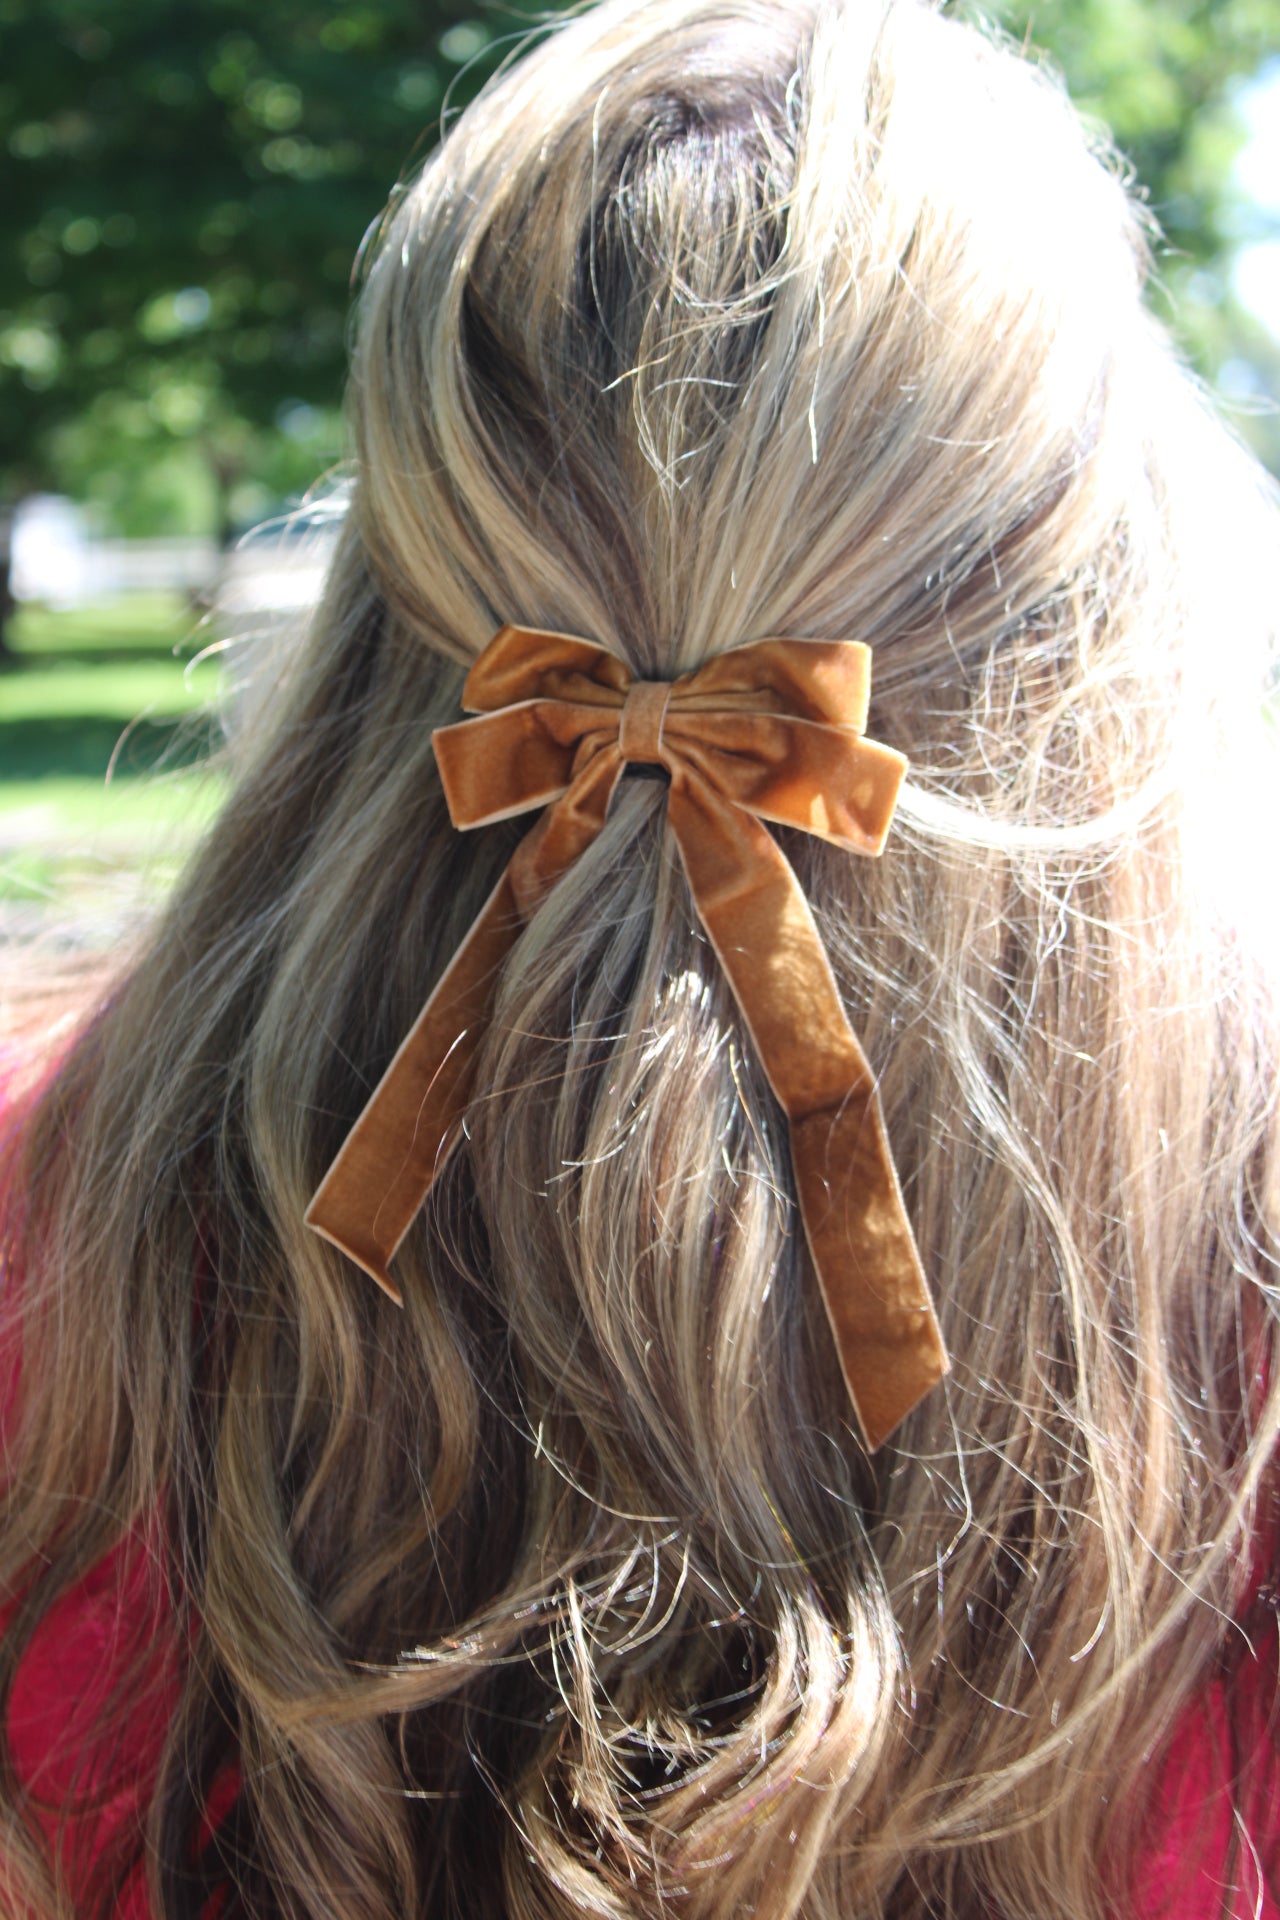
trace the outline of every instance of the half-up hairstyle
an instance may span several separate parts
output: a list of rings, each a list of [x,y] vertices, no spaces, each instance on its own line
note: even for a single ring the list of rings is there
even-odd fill
[[[1244,837],[1259,827],[1267,499],[1142,308],[1147,225],[1050,78],[918,0],[611,0],[550,34],[464,114],[370,240],[350,391],[355,487],[322,605],[249,705],[229,802],[146,941],[100,996],[8,1148],[4,1316],[22,1365],[5,1432],[3,1703],[34,1633],[108,1550],[130,1557],[174,1627],[144,1857],[157,1920],[194,1920],[219,1884],[227,1920],[565,1920],[568,1915],[848,1920],[1096,1920],[1123,1907],[1162,1750],[1187,1707],[1228,1666],[1256,1591],[1260,1493],[1278,1428],[1275,953]],[[535,915],[502,973],[463,1138],[397,1259],[403,1312],[302,1223],[309,1195],[512,851],[521,822],[455,834],[432,761],[431,728],[458,718],[462,673],[504,621],[585,635],[656,679],[768,634],[867,641],[873,650],[871,734],[909,755],[913,776],[878,862],[784,835],[870,1057],[954,1370],[874,1458],[860,1446],[798,1230],[784,1128],[667,844],[661,779],[624,779],[605,832]],[[0,1765],[5,1910],[105,1915],[112,1891],[44,1841],[12,1758]],[[103,1702],[92,1755],[106,1755],[156,1656],[140,1645],[133,1691]]]

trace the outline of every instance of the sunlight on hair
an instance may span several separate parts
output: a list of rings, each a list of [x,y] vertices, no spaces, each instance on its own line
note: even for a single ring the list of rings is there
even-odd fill
[[[370,232],[352,349],[352,476],[314,616],[247,642],[224,809],[141,945],[84,999],[85,1021],[3,1149],[5,1316],[21,1365],[20,1417],[6,1430],[0,1697],[18,1703],[28,1642],[50,1637],[86,1571],[138,1542],[166,1620],[87,1703],[68,1816],[99,1822],[129,1702],[165,1700],[154,1793],[125,1835],[169,1919],[199,1909],[365,1920],[671,1920],[1100,1920],[1145,1909],[1149,1832],[1175,1730],[1219,1687],[1251,1683],[1280,1417],[1274,750],[1257,747],[1274,607],[1275,493],[1230,441],[1141,302],[1151,223],[1050,77],[984,32],[921,0],[606,0],[558,22],[459,116]],[[588,845],[521,902],[514,945],[480,952],[463,1031],[476,1042],[429,1198],[391,1255],[402,1308],[304,1222],[315,1190],[538,815],[454,830],[431,736],[459,722],[466,673],[505,626],[588,637],[640,680],[671,680],[749,640],[857,640],[872,649],[870,736],[911,763],[892,832],[875,858],[767,825],[795,869],[873,1088],[954,1368],[872,1455],[856,1430],[837,1335],[876,1371],[880,1268],[857,1268],[843,1330],[816,1282],[805,1230],[845,1191],[870,1243],[865,1131],[807,1182],[795,1140],[845,1107],[809,996],[789,1122],[694,909],[663,779],[620,778]],[[41,1920],[90,1911],[22,1776],[12,1727],[0,1754],[0,1822],[14,1908]],[[231,1780],[235,1806],[211,1838],[211,1800]]]

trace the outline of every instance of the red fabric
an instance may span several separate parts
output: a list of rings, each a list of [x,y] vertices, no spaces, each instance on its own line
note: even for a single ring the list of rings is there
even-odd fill
[[[88,1776],[106,1794],[96,1812],[77,1821],[70,1839],[89,1886],[94,1868],[142,1828],[177,1679],[177,1638],[164,1609],[146,1543],[132,1536],[109,1554],[78,1588],[65,1596],[42,1622],[18,1673],[9,1734],[20,1780],[55,1808],[82,1772],[90,1725],[139,1646],[160,1648],[151,1666],[156,1690],[133,1708],[105,1767]],[[1276,1690],[1274,1635],[1266,1655],[1260,1651],[1230,1683],[1216,1682],[1185,1719],[1165,1760],[1154,1828],[1157,1838],[1143,1859],[1132,1890],[1131,1920],[1280,1920],[1280,1907],[1267,1877],[1268,1858],[1280,1844],[1280,1814],[1269,1726]],[[140,1870],[132,1875],[116,1908],[117,1920],[152,1920]],[[227,1776],[208,1817],[215,1828],[235,1797],[236,1779]],[[1246,1822],[1250,1838],[1232,1849],[1237,1808]]]
[[[157,1568],[154,1543],[135,1531],[120,1543],[44,1617],[18,1670],[8,1728],[18,1779],[32,1794],[50,1838],[58,1831],[58,1809],[90,1786],[97,1803],[66,1826],[61,1851],[85,1895],[115,1867],[143,1830],[180,1674],[180,1633]],[[1273,1715],[1278,1705],[1276,1632],[1273,1620],[1232,1682],[1216,1682],[1186,1717],[1164,1760],[1151,1831],[1121,1920],[1280,1920],[1280,1910],[1266,1870],[1280,1852],[1280,1788],[1273,1760]],[[146,1691],[121,1712],[110,1747],[89,1741],[96,1720],[145,1650]],[[152,1920],[141,1861],[115,1904],[115,1920]],[[230,1771],[218,1781],[207,1815],[211,1833],[231,1809],[239,1785]],[[13,1349],[0,1353],[0,1432],[18,1381]],[[14,1121],[13,1107],[4,1116],[0,1071],[0,1134]],[[1232,1847],[1238,1810],[1249,1838]]]
[[[1270,1720],[1276,1702],[1275,1643],[1271,1634],[1271,1661],[1255,1656],[1230,1681],[1216,1681],[1182,1723],[1164,1765],[1152,1826],[1157,1839],[1144,1856],[1133,1888],[1133,1920],[1280,1920],[1280,1910],[1272,1877],[1280,1833],[1280,1812]]]
[[[82,1583],[59,1600],[41,1622],[18,1669],[7,1727],[16,1770],[51,1841],[58,1830],[58,1809],[90,1793],[93,1809],[77,1815],[61,1836],[60,1851],[74,1882],[85,1893],[135,1851],[143,1831],[165,1733],[177,1698],[177,1637],[146,1542],[131,1535],[106,1556]],[[96,1736],[97,1720],[140,1655],[149,1678],[145,1695],[130,1702],[109,1743]],[[115,1910],[119,1920],[150,1920],[141,1863],[129,1876]]]
[[[158,1540],[134,1528],[42,1618],[17,1669],[6,1728],[17,1779],[80,1900],[88,1901],[131,1862],[113,1910],[116,1920],[151,1920],[141,1846],[164,1743],[179,1693],[181,1634],[161,1568]],[[14,1098],[21,1063],[0,1054],[0,1150],[17,1135],[23,1110],[39,1095],[29,1076],[22,1099]],[[0,1316],[0,1437],[12,1420],[21,1376],[21,1355],[10,1324]],[[201,1839],[210,1837],[235,1801],[239,1781],[230,1769],[216,1782]],[[0,1606],[0,1633],[6,1632],[15,1611],[13,1604]],[[74,1802],[78,1810],[69,1821],[62,1811]],[[13,1286],[13,1274],[2,1273],[5,1288]],[[131,1679],[132,1697],[120,1696]],[[99,1728],[105,1711],[109,1732]],[[213,1920],[221,1900],[208,1911]]]

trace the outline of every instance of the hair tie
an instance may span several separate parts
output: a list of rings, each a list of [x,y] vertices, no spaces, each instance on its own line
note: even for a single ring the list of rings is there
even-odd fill
[[[542,808],[342,1146],[306,1211],[307,1224],[344,1251],[399,1302],[388,1267],[458,1132],[498,970],[541,900],[599,833],[624,765],[658,763],[669,773],[668,818],[700,917],[787,1121],[800,1213],[846,1383],[866,1445],[874,1451],[949,1367],[892,1160],[871,1069],[844,1012],[828,956],[797,878],[763,821],[795,826],[857,853],[881,852],[906,766],[904,756],[865,737],[871,653],[860,643],[770,638],[721,654],[670,683],[638,682],[622,660],[585,639],[506,625],[478,658],[464,683],[463,706],[478,717],[435,731],[432,742],[452,822],[463,830]]]

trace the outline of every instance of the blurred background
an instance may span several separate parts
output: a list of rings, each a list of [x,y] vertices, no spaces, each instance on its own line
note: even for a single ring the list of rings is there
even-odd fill
[[[322,579],[331,495],[343,454],[341,399],[353,262],[394,181],[420,158],[504,56],[555,9],[392,0],[0,0],[0,937],[19,937],[64,910],[79,939],[106,943],[169,876],[220,800],[220,775],[206,764],[237,645],[294,617]],[[1280,471],[1280,0],[1042,0],[1036,7],[996,2],[984,15],[1058,65],[1082,111],[1111,128],[1165,233],[1150,296],[1240,435]],[[279,537],[251,533],[310,499],[322,504]]]

